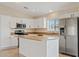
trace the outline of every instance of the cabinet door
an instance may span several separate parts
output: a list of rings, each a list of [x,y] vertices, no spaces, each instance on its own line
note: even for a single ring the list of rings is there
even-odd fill
[[[10,40],[10,45],[13,46],[18,46],[18,37],[12,35],[11,34],[9,38]]]
[[[1,26],[0,24],[1,28],[0,30],[1,30],[0,34],[1,33],[0,37],[1,35],[1,42],[0,40],[1,46],[3,49],[7,47],[9,47],[16,46],[17,42],[16,41],[15,38],[13,41],[10,37],[12,36],[10,36],[12,29],[10,27],[10,22],[12,19],[12,17],[8,16],[1,16]],[[16,43],[15,45],[15,41]]]
[[[44,28],[45,23],[44,25],[44,19],[43,18],[39,18],[35,20],[33,20],[34,22],[34,26],[37,28]]]
[[[14,18],[13,17],[10,21],[10,28],[16,28],[16,19]]]
[[[47,40],[47,57],[58,57],[59,55],[59,42],[58,44],[59,40],[55,39],[56,40]]]
[[[45,57],[46,55],[46,42],[44,41],[45,42],[37,41],[29,39],[20,38],[20,43],[19,52],[25,56],[30,57]]]
[[[19,45],[19,53],[25,56],[30,57],[31,57],[31,45],[29,44],[31,44],[29,40],[28,39],[20,38]]]
[[[16,28],[16,23],[21,23],[22,22],[21,19],[15,17],[11,17],[11,20],[9,21],[10,25],[10,28]]]
[[[0,41],[2,48],[9,47],[10,46],[9,42],[10,38],[9,40],[10,31],[9,24],[10,17],[6,16],[1,16],[1,41]]]
[[[59,45],[59,51],[62,53],[66,52],[65,51],[65,47],[66,49],[65,44],[65,37],[64,36],[60,36]]]
[[[30,40],[31,44],[30,43],[31,47],[31,52],[30,50],[31,54],[31,57],[46,57],[46,41],[40,41]]]

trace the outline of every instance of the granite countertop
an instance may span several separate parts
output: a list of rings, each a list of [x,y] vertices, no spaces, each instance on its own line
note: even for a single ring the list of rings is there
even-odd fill
[[[31,34],[27,35],[21,35],[20,38],[28,39],[33,40],[40,41],[46,39],[46,36],[42,35],[44,36],[32,35],[34,34]]]
[[[25,32],[24,35],[31,34],[39,34],[42,35],[40,34],[44,35],[48,35],[59,36],[59,33],[55,32]],[[12,32],[11,35],[14,35],[16,33]]]
[[[59,39],[59,36],[47,35],[43,35],[33,34],[29,34],[27,35],[20,35],[19,38],[29,39],[32,40],[39,41],[48,40],[52,40]],[[15,35],[16,37],[18,36],[16,35]]]
[[[29,39],[39,41],[41,41],[45,39],[46,41],[46,39],[49,40],[54,39],[58,39],[59,37],[59,33],[51,32],[53,33],[47,32],[26,32],[28,33],[24,33],[24,35],[19,35],[20,38]],[[13,35],[17,37],[17,34],[13,33],[10,34]]]

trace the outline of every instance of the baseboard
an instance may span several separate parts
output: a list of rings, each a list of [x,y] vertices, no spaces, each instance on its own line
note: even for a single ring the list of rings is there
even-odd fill
[[[60,53],[66,55],[73,57],[77,57],[76,56],[65,53]]]
[[[19,53],[19,57],[27,57],[25,56],[24,55]]]

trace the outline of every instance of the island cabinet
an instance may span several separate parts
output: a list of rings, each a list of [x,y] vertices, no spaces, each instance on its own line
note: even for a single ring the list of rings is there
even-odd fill
[[[58,57],[59,53],[59,52],[58,49],[59,51],[58,46],[58,41],[60,40],[56,39],[44,39],[44,37],[41,41],[33,40],[25,38],[20,38],[20,42],[19,51],[20,54],[26,57]]]
[[[50,40],[52,39],[48,40],[47,41],[47,49],[46,47],[47,51],[47,57],[58,57],[59,55],[59,40],[57,39]]]

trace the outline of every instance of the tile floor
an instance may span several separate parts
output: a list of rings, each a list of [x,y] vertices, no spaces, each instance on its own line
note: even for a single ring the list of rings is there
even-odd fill
[[[21,55],[19,56],[18,53],[18,48],[12,48],[14,49],[9,49],[0,51],[0,57],[19,57],[23,57]],[[70,56],[62,54],[59,54],[59,57],[70,57]]]

